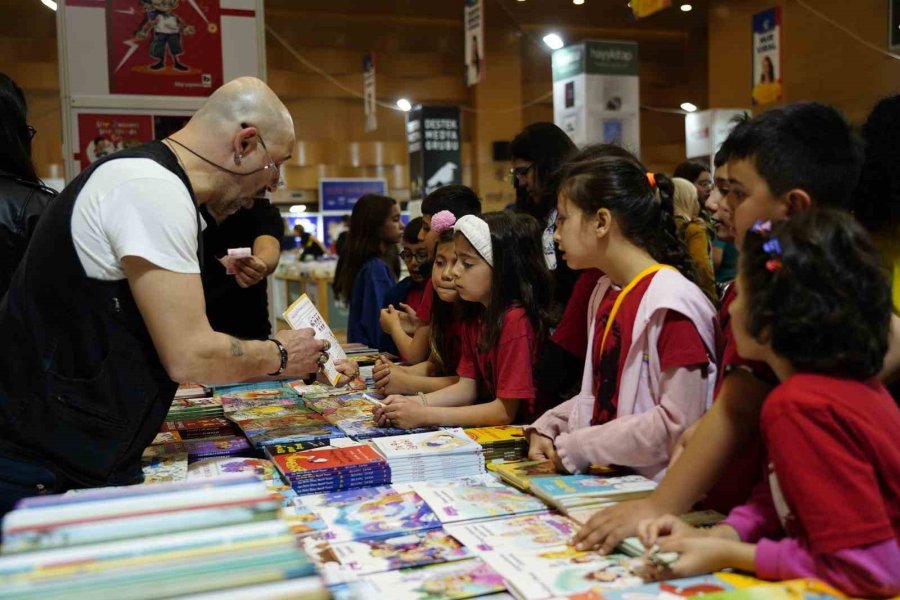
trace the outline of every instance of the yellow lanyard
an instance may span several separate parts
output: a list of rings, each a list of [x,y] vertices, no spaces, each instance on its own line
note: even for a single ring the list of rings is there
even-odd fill
[[[664,268],[675,269],[671,265],[657,264],[646,269],[637,275],[620,293],[615,301],[606,324],[600,347],[600,356],[602,357],[608,335],[611,329],[617,313],[622,303],[629,292],[639,283],[644,279],[654,273]]]

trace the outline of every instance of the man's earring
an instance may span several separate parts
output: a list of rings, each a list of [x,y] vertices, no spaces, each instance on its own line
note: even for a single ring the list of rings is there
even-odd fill
[[[240,164],[243,157],[243,154],[239,153],[236,153],[234,157],[235,162],[236,164]]]

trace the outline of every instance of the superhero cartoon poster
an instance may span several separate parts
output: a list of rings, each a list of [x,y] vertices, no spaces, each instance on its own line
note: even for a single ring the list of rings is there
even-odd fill
[[[206,96],[223,84],[223,64],[219,0],[106,0],[109,85],[110,94],[192,96]]]

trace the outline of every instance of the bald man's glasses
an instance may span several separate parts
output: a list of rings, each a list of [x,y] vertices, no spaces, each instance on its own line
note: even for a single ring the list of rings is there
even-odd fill
[[[272,158],[260,133],[257,130],[257,135],[265,154],[267,160],[267,164],[260,168],[250,172],[247,175],[261,171],[269,168],[272,181],[268,187],[269,191],[274,191],[277,189],[284,187],[285,183],[282,178],[280,168]]]

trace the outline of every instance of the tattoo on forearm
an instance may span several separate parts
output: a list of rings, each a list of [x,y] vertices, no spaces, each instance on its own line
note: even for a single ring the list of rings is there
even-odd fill
[[[230,345],[231,355],[234,357],[238,357],[243,356],[244,352],[242,341],[234,337],[230,337]]]

